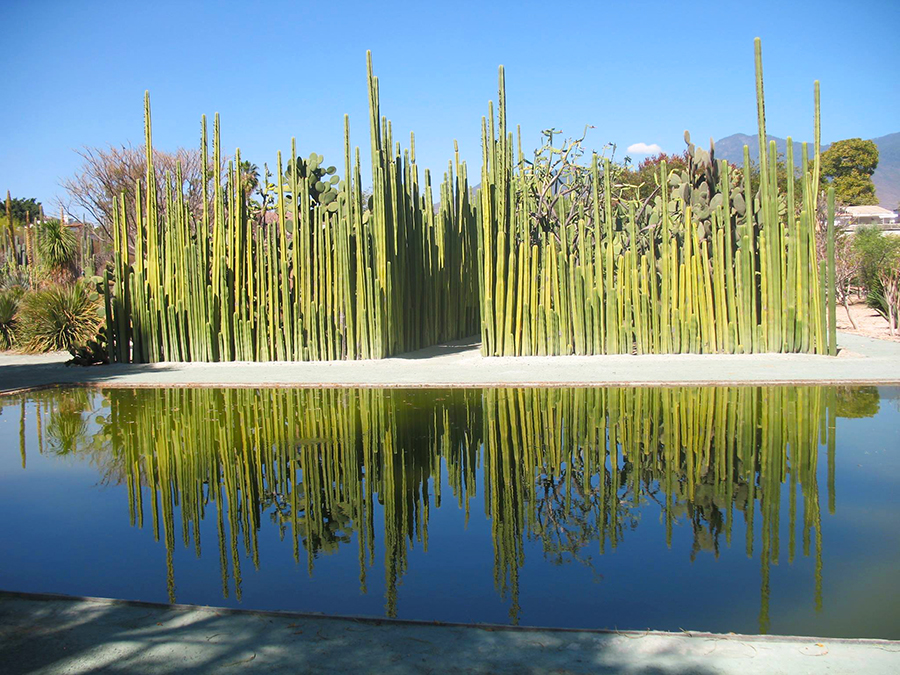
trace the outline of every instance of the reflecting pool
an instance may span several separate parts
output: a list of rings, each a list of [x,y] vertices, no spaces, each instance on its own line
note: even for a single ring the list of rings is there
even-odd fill
[[[431,620],[554,626],[900,638],[900,389],[867,387],[673,387],[409,390],[374,389],[54,389],[0,399],[0,589],[7,590]]]

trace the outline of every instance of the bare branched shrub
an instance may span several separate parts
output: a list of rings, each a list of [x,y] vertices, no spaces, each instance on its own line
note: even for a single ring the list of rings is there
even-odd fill
[[[127,223],[130,240],[135,230],[135,187],[137,182],[146,183],[146,156],[144,146],[109,146],[105,148],[86,147],[77,152],[83,158],[83,163],[76,173],[62,183],[75,205],[89,214],[106,238],[112,239],[113,200],[121,194],[125,194]],[[153,157],[156,179],[157,203],[165,204],[167,174],[174,180],[180,163],[182,182],[181,188],[185,196],[185,201],[192,215],[197,218],[203,210],[202,157],[200,150],[180,148],[173,153],[153,149]]]

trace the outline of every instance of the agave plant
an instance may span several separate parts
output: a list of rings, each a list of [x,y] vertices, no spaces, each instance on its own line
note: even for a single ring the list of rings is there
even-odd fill
[[[95,292],[91,292],[82,281],[70,286],[58,285],[32,292],[23,298],[19,316],[19,325],[21,329],[21,343],[26,351],[41,352],[60,350],[70,350],[95,338],[102,320],[98,314],[98,297]]]
[[[0,350],[8,350],[15,346],[17,341],[17,331],[18,325],[17,316],[20,294],[13,290],[0,292]]]

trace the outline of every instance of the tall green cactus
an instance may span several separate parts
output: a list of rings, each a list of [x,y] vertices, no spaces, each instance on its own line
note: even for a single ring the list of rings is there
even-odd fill
[[[759,191],[752,195],[749,150],[745,148],[743,170],[715,160],[714,145],[708,151],[693,144],[686,132],[688,171],[670,171],[663,162],[654,199],[644,202],[631,197],[631,186],[617,184],[615,165],[607,158],[601,167],[595,154],[588,169],[565,163],[569,155],[581,152],[579,143],[554,149],[552,140],[529,161],[513,161],[511,135],[507,133],[504,69],[500,68],[497,116],[492,105],[482,124],[482,171],[479,234],[483,355],[567,354],[809,352],[835,354],[833,293],[824,294],[832,281],[833,249],[829,247],[820,272],[816,246],[819,145],[819,82],[815,82],[814,156],[811,170],[804,150],[803,196],[798,201],[792,179],[784,187],[777,183],[775,141],[767,141],[761,43],[755,40],[756,85],[759,141]],[[535,350],[510,337],[509,325],[536,326],[530,333]],[[586,191],[576,189],[580,174],[585,176]]]
[[[508,129],[504,69],[498,72],[498,103],[482,121],[482,163],[480,189],[471,195],[465,163],[456,155],[435,192],[428,170],[420,182],[413,135],[407,150],[394,140],[392,125],[381,113],[379,85],[368,53],[367,63],[372,193],[364,196],[359,148],[351,149],[349,120],[345,118],[343,178],[316,153],[301,158],[294,141],[286,164],[278,155],[276,183],[263,182],[263,207],[251,211],[239,149],[227,167],[223,163],[217,114],[211,144],[202,118],[203,213],[191,214],[182,190],[181,169],[163,177],[154,169],[149,95],[145,100],[146,175],[136,191],[137,232],[127,232],[123,204],[118,204],[114,268],[107,288],[111,356],[117,361],[306,360],[378,358],[481,332],[483,355],[521,355],[667,353],[836,352],[832,246],[820,262],[815,233],[823,226],[830,241],[834,227],[817,223],[820,127],[818,81],[814,89],[815,112],[812,163],[804,143],[801,194],[777,181],[774,143],[767,142],[761,44],[755,41],[760,180],[758,193],[752,195],[749,150],[745,148],[743,170],[715,160],[715,148],[695,147],[687,133],[687,171],[671,170],[663,163],[652,199],[636,202],[632,187],[619,184],[616,164],[595,154],[586,168],[568,160],[577,143],[556,149],[551,129],[546,146],[529,163]],[[563,178],[550,166],[565,166]]]
[[[202,214],[191,214],[185,201],[179,165],[175,175],[159,176],[154,168],[149,94],[145,98],[146,175],[136,191],[137,226],[132,253],[122,207],[115,226],[115,266],[105,292],[111,308],[109,331],[111,359],[119,362],[317,360],[378,358],[470,335],[477,330],[478,317],[474,218],[464,162],[451,165],[440,186],[441,203],[435,213],[429,172],[422,186],[416,165],[414,139],[406,152],[393,142],[390,123],[380,115],[378,84],[367,56],[374,192],[364,200],[358,148],[352,162],[349,121],[345,119],[344,180],[333,166],[325,166],[323,155],[298,156],[294,140],[287,165],[277,158],[277,183],[262,188],[275,206],[255,215],[251,213],[239,149],[223,173],[219,117],[215,116],[211,153],[204,116],[201,123],[203,194]],[[164,183],[164,198],[157,199],[156,183]]]

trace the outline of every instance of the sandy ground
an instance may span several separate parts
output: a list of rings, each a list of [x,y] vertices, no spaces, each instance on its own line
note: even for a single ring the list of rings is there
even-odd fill
[[[880,339],[900,342],[900,335],[891,336],[888,322],[883,316],[873,309],[867,306],[865,302],[855,302],[849,305],[850,314],[858,328],[853,328],[848,318],[847,312],[843,306],[837,306],[837,329],[855,334]]]
[[[892,674],[900,672],[900,641],[860,640],[649,632],[610,632],[451,625],[228,610],[190,606],[167,606],[96,599],[0,593],[0,668],[5,674],[144,673],[435,673],[562,674],[587,673],[735,675],[814,673],[847,673]]]

